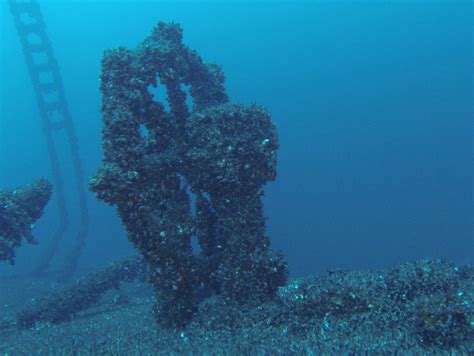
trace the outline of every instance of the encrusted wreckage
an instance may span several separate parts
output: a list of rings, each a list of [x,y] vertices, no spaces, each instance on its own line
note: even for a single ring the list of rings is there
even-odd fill
[[[47,295],[34,299],[29,303],[17,314],[16,325],[21,329],[33,327],[36,323],[41,322],[59,323],[71,320],[79,313],[87,309],[96,305],[107,291],[114,289],[118,290],[123,282],[129,282],[142,279],[145,274],[146,268],[141,257],[136,256],[126,258],[110,263],[105,267],[87,275],[58,291],[52,292]]]
[[[22,238],[25,238],[28,243],[37,245],[37,241],[32,234],[32,229],[35,222],[42,216],[44,208],[50,198],[52,190],[51,184],[46,179],[39,179],[33,183],[22,187],[0,190],[0,261],[6,261],[13,265],[15,262],[15,250],[21,246]]]
[[[218,294],[228,303],[260,303],[275,297],[278,287],[286,284],[287,268],[281,255],[269,249],[270,242],[266,235],[262,201],[263,184],[276,178],[276,151],[278,147],[277,131],[268,113],[258,105],[230,104],[224,88],[224,76],[219,66],[205,63],[197,53],[182,44],[182,30],[178,24],[159,23],[149,36],[134,51],[122,48],[107,51],[103,57],[101,80],[103,127],[103,165],[89,184],[100,200],[115,206],[126,228],[128,237],[150,265],[150,281],[158,295],[154,314],[161,324],[173,327],[184,326],[192,317],[198,305],[198,291],[209,290]],[[168,106],[156,100],[149,89],[161,85],[166,89]],[[190,241],[195,235],[200,243],[200,252],[195,254]],[[193,105],[188,108],[185,88],[189,91]]]

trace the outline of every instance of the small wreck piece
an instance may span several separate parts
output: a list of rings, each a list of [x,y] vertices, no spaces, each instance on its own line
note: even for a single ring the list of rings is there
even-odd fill
[[[6,261],[13,265],[15,262],[15,250],[21,246],[22,238],[25,238],[28,243],[33,244],[38,244],[32,233],[33,224],[42,216],[44,208],[50,198],[52,191],[52,186],[46,179],[39,179],[33,183],[19,188],[0,190],[0,261]]]
[[[38,298],[21,310],[17,315],[16,325],[21,329],[31,328],[38,322],[48,322],[58,324],[70,320],[77,314],[97,304],[105,293],[111,289],[119,289],[122,282],[130,282],[136,280],[142,280],[146,274],[146,267],[142,259],[138,257],[129,257],[110,263],[105,267],[95,272],[89,274],[62,289],[61,291]]]

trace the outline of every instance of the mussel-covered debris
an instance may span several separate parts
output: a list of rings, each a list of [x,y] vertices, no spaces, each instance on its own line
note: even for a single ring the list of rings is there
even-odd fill
[[[139,284],[129,285],[128,294],[133,302],[99,314],[92,313],[59,325],[52,323],[42,323],[14,337],[25,340],[14,350],[30,351],[36,346],[54,355],[63,347],[74,344],[74,351],[92,350],[96,353],[127,354],[153,354],[159,351],[164,354],[288,354],[427,354],[471,354],[474,350],[474,270],[472,266],[459,266],[445,261],[424,260],[397,265],[392,270],[341,271],[327,275],[295,279],[279,289],[277,297],[264,303],[246,304],[230,304],[219,294],[201,301],[192,321],[177,332],[168,328],[155,329],[153,319],[147,312],[152,304],[151,297],[143,299],[137,291]],[[63,298],[52,299],[48,311],[71,296],[67,292]],[[8,350],[8,343],[2,344],[0,324],[0,349]],[[97,337],[104,340],[100,345],[94,344]],[[11,327],[3,331],[4,335],[15,330]],[[82,292],[90,292],[94,288],[88,287]],[[49,345],[47,339],[56,341]]]
[[[287,268],[282,255],[269,249],[270,241],[266,235],[262,199],[264,184],[276,178],[276,152],[278,148],[277,131],[267,111],[257,105],[230,104],[224,86],[224,76],[219,66],[205,63],[196,51],[191,50],[182,43],[182,29],[178,24],[160,22],[148,37],[134,50],[122,48],[106,51],[102,61],[101,87],[103,123],[103,165],[89,183],[98,198],[116,207],[127,231],[127,236],[150,266],[150,281],[155,290],[157,302],[154,312],[158,323],[174,328],[186,325],[196,311],[198,303],[197,290],[206,288],[222,296],[226,302],[240,304],[264,302],[275,298],[278,287],[286,284]],[[162,84],[167,92],[167,104],[156,101],[149,89]],[[195,255],[191,246],[191,238],[194,234],[198,239],[203,253]],[[187,106],[185,87],[187,87],[193,102],[192,108]],[[192,195],[196,196],[195,217],[191,206]]]
[[[27,243],[34,244],[38,243],[32,232],[35,223],[43,214],[43,210],[51,196],[52,190],[52,186],[46,179],[40,179],[30,184],[17,188],[0,190],[0,261],[6,261],[11,264],[15,264],[15,250],[21,246],[22,238],[26,239]]]
[[[20,328],[28,328],[33,326],[37,322],[45,322],[60,323],[71,319],[79,312],[96,305],[102,296],[109,290],[115,288],[117,290],[122,282],[131,281],[138,279],[143,279],[146,275],[146,264],[141,257],[129,257],[109,264],[108,266],[100,270],[85,276],[71,285],[66,287],[60,291],[51,295],[36,298],[33,302],[17,314],[17,326]]]

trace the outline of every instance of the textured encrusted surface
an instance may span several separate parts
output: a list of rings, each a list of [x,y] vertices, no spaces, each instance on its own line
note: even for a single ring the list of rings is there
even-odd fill
[[[327,275],[294,280],[280,289],[276,300],[253,306],[232,305],[224,302],[220,297],[208,299],[200,304],[194,318],[187,326],[176,331],[157,327],[148,310],[153,302],[141,284],[124,285],[122,291],[129,297],[129,303],[116,303],[117,295],[103,299],[99,304],[86,312],[79,312],[74,319],[60,324],[43,322],[28,330],[18,330],[13,324],[3,323],[0,315],[0,350],[9,354],[62,354],[83,353],[87,354],[148,355],[202,355],[245,354],[249,355],[364,354],[396,354],[411,355],[442,354],[469,355],[474,353],[474,271],[472,266],[459,266],[443,261],[424,260],[399,265],[390,270],[358,271],[334,271]],[[8,299],[0,294],[0,305],[11,305],[18,299],[14,294]],[[28,287],[14,290],[28,291]],[[47,288],[51,283],[42,283]],[[36,288],[34,295],[40,294]],[[38,283],[37,279],[30,283]]]
[[[7,261],[13,265],[15,261],[15,250],[21,246],[22,237],[26,239],[29,244],[37,244],[37,240],[33,236],[31,231],[35,222],[42,216],[44,207],[50,199],[52,188],[51,184],[45,179],[39,179],[33,183],[23,187],[0,191],[0,261]]]
[[[104,159],[102,167],[90,183],[98,198],[116,207],[127,230],[128,239],[135,245],[150,265],[150,281],[157,293],[155,314],[158,321],[171,326],[181,326],[188,322],[196,311],[198,290],[210,289],[225,296],[227,302],[254,303],[275,297],[277,288],[286,282],[286,266],[281,256],[269,250],[269,239],[264,235],[265,224],[261,199],[263,185],[276,177],[276,152],[278,145],[276,130],[267,112],[257,105],[246,106],[228,103],[223,84],[225,77],[218,66],[204,63],[199,55],[182,44],[182,30],[178,25],[159,23],[150,35],[133,51],[122,48],[105,52],[102,64],[101,88],[103,100],[102,109],[104,125],[103,134]],[[169,110],[165,109],[164,103],[156,101],[148,89],[160,85],[165,86]],[[199,257],[193,253],[190,240],[196,234],[203,250]],[[192,109],[187,106],[184,87],[188,87],[193,103]],[[195,217],[191,209],[192,196],[196,196]]]
[[[78,313],[95,305],[106,292],[111,289],[118,289],[121,283],[142,278],[146,275],[145,271],[146,267],[142,259],[137,257],[130,257],[110,264],[105,268],[84,277],[72,284],[57,292],[50,295],[35,299],[18,313],[16,323],[19,328],[28,328],[32,327],[39,322],[46,322],[59,323],[70,320]]]

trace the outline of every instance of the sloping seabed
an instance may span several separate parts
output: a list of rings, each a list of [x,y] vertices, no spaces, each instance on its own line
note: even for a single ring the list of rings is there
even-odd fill
[[[474,352],[474,269],[470,266],[457,266],[444,261],[425,260],[399,265],[389,271],[330,271],[327,276],[313,277],[295,280],[280,289],[276,302],[248,307],[223,306],[218,297],[212,297],[202,302],[193,320],[185,329],[175,332],[158,330],[151,311],[154,303],[153,293],[147,283],[137,282],[123,284],[120,290],[111,290],[94,306],[76,314],[72,320],[58,324],[39,322],[29,329],[21,330],[16,323],[16,314],[23,309],[26,301],[48,293],[58,293],[62,288],[48,278],[29,280],[8,280],[7,287],[0,297],[3,319],[0,323],[0,349],[5,355],[28,354],[153,354],[334,354],[344,352],[382,352],[389,353],[398,352],[418,354],[431,352],[468,354]]]

